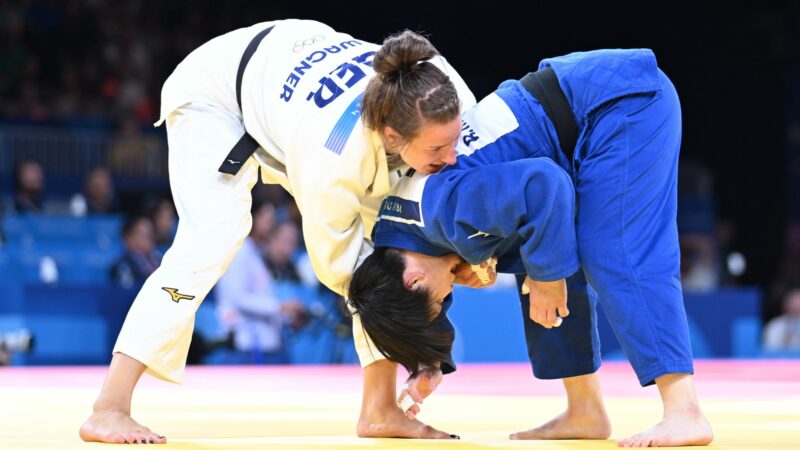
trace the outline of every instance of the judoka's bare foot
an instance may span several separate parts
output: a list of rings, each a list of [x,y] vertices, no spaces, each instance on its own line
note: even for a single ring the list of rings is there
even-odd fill
[[[373,414],[362,414],[358,422],[357,429],[358,437],[387,438],[406,438],[429,439],[458,439],[458,437],[436,429],[415,419],[409,419],[399,407],[394,406],[383,411],[377,411]]]
[[[655,381],[662,399],[664,409],[663,420],[653,427],[632,437],[618,441],[619,447],[648,447],[708,445],[713,439],[713,430],[702,412],[698,402],[692,376],[687,373],[672,373],[659,376]]]
[[[681,413],[674,413],[667,416],[659,423],[650,429],[626,439],[618,441],[618,447],[654,447],[693,446],[708,445],[713,439],[713,432],[709,423],[700,410]]]
[[[611,423],[604,410],[577,411],[569,409],[541,426],[525,431],[518,432],[510,435],[510,439],[515,440],[568,439],[608,439],[611,433]]]
[[[81,439],[87,442],[96,442],[126,444],[146,443],[155,444],[166,444],[166,438],[155,433],[133,420],[129,414],[119,411],[111,410],[107,411],[95,411],[81,427],[79,433]]]
[[[517,440],[526,439],[530,440],[545,439],[607,439],[611,433],[611,423],[606,413],[600,390],[599,376],[595,373],[562,379],[567,396],[568,406],[566,411],[548,422],[538,427],[510,435],[510,439]]]

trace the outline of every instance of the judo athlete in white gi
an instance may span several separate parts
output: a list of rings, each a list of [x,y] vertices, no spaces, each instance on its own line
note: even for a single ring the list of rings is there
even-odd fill
[[[692,377],[693,364],[679,275],[679,251],[676,221],[677,166],[681,132],[680,104],[673,85],[658,67],[650,50],[599,50],[543,60],[538,71],[518,81],[508,81],[464,115],[458,162],[435,175],[408,173],[384,203],[374,233],[376,250],[354,274],[348,295],[368,333],[380,350],[413,371],[419,364],[430,365],[446,358],[448,339],[438,330],[428,331],[425,326],[451,289],[454,252],[474,265],[496,254],[499,271],[518,273],[521,295],[526,337],[535,376],[542,378],[562,378],[568,395],[568,410],[545,425],[511,435],[512,439],[608,438],[612,430],[600,394],[597,375],[600,359],[594,304],[599,300],[642,385],[657,384],[664,406],[663,420],[652,428],[618,443],[624,447],[706,445],[714,435],[698,404]],[[574,185],[575,204],[566,192],[568,176]],[[558,316],[564,317],[562,326],[553,329]],[[564,281],[579,265],[583,270]],[[553,162],[543,165],[542,156]],[[422,300],[412,294],[423,292]]]
[[[91,416],[79,430],[83,440],[122,443],[164,443],[167,439],[132,420],[130,413],[131,395],[143,371],[170,382],[181,382],[197,308],[225,270],[251,229],[251,190],[260,175],[266,183],[280,184],[294,197],[303,216],[303,234],[315,272],[326,286],[342,294],[353,270],[372,249],[369,239],[381,202],[398,176],[395,170],[408,165],[429,174],[455,162],[455,143],[460,133],[460,100],[466,109],[476,102],[465,83],[424,37],[408,32],[386,40],[382,46],[364,42],[315,21],[286,20],[258,24],[222,35],[202,45],[181,62],[163,86],[160,124],[167,122],[171,190],[180,218],[177,234],[160,267],[145,283],[131,308],[116,344],[107,377]],[[452,437],[415,420],[409,420],[396,403],[396,365],[372,350],[358,322],[354,320],[354,336],[365,376],[365,391],[357,431],[360,436],[440,438]],[[423,379],[418,390],[430,393]]]

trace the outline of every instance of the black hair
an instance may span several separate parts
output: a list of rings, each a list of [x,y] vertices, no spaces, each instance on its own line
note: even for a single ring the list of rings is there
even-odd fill
[[[137,224],[142,221],[146,221],[152,223],[152,221],[150,217],[144,214],[135,214],[127,217],[125,221],[122,226],[121,233],[122,237],[125,238],[132,234]]]
[[[377,248],[354,273],[348,286],[348,298],[356,313],[360,315],[362,326],[380,352],[387,358],[404,366],[413,378],[421,367],[438,367],[441,361],[449,359],[453,336],[451,332],[430,326],[436,313],[427,289],[408,290],[403,281],[405,262],[402,251],[391,248]]]

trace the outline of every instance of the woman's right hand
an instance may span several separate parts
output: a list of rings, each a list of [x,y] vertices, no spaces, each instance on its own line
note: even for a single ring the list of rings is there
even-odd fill
[[[548,329],[557,326],[558,317],[564,318],[569,315],[569,311],[567,307],[567,290],[566,279],[563,279],[551,282],[541,282],[535,281],[526,276],[522,289],[522,294],[529,294],[530,298],[530,319]]]
[[[423,403],[424,399],[433,392],[443,379],[443,375],[440,369],[436,368],[426,368],[419,371],[415,377],[408,380],[398,396],[398,403],[404,411],[409,419],[413,420],[420,411],[419,404]]]

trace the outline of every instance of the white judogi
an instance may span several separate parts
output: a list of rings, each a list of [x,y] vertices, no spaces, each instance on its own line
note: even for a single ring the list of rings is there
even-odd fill
[[[380,204],[397,177],[388,171],[385,152],[376,133],[366,129],[359,118],[358,100],[373,73],[370,62],[380,46],[358,40],[315,21],[286,20],[258,24],[222,35],[202,45],[181,62],[163,86],[160,122],[167,121],[171,188],[180,219],[175,241],[164,257],[161,267],[147,280],[131,308],[114,349],[144,363],[153,376],[175,382],[181,382],[197,308],[229,264],[251,228],[251,188],[257,183],[259,167],[265,182],[280,184],[293,195],[303,216],[303,234],[315,273],[326,286],[343,295],[353,269],[372,251],[370,237]],[[262,146],[234,177],[218,172],[219,165],[246,130]],[[263,39],[244,72],[241,91],[242,112],[236,101],[236,76],[243,51],[256,34],[273,25],[274,29]],[[475,105],[475,98],[456,71],[439,56],[432,61],[449,75],[459,93],[463,110]],[[362,367],[383,358],[368,341],[355,315],[354,336]]]

